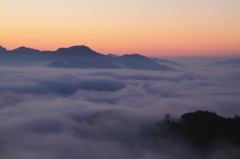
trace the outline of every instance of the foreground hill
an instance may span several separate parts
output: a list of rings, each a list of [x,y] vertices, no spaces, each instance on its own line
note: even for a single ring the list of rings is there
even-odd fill
[[[172,120],[168,113],[165,117],[165,122],[161,124],[161,123],[157,124],[161,127],[164,124],[169,131],[166,136],[170,138],[174,138],[176,140],[190,144],[191,146],[200,150],[205,150],[214,147],[220,147],[226,144],[230,144],[238,146],[240,149],[240,117],[236,115],[234,118],[226,118],[219,116],[215,113],[206,111],[195,111],[197,112],[187,113],[182,115],[180,120],[176,121]],[[158,132],[156,136],[163,135]]]

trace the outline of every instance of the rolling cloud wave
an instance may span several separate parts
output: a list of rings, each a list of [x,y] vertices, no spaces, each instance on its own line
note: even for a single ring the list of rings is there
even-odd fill
[[[239,83],[240,74],[238,69],[217,69],[211,68],[185,69],[181,71],[170,72],[152,71],[147,71],[124,69],[119,70],[71,69],[27,68],[0,67],[0,73],[1,77],[0,82],[0,158],[22,158],[26,159],[35,158],[49,158],[53,159],[76,158],[98,158],[102,159],[111,158],[167,158],[204,158],[200,155],[197,155],[191,147],[185,143],[177,143],[173,140],[162,137],[155,140],[149,134],[154,127],[154,123],[161,121],[166,113],[170,113],[174,118],[178,118],[182,114],[190,111],[203,110],[213,111],[225,117],[232,117],[235,115],[240,114]],[[227,151],[217,149],[210,153],[205,157],[210,159],[215,158],[235,157],[240,154],[237,148],[227,145]]]

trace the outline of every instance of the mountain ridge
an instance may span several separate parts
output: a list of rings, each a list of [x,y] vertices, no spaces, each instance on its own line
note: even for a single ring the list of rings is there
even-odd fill
[[[240,65],[240,58],[236,59],[231,59],[223,61],[221,61],[210,64],[210,66],[220,66],[235,65]]]
[[[54,51],[42,51],[35,49],[22,46],[17,48],[13,50],[8,50],[0,46],[1,58],[2,60],[6,59],[10,63],[19,62],[23,64],[31,62],[34,63],[46,61],[49,61],[47,65],[48,67],[59,68],[118,68],[125,68],[145,70],[160,70],[164,71],[169,70],[173,70],[173,68],[169,66],[163,64],[159,64],[151,59],[145,56],[138,54],[128,54],[116,57],[115,58],[110,56],[99,53],[93,50],[89,47],[84,45],[77,45],[65,48],[60,48]]]

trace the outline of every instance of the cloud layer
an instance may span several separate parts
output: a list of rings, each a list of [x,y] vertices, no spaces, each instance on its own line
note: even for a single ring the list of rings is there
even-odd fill
[[[183,158],[203,158],[205,157],[195,152],[187,144],[181,143],[177,143],[171,139],[159,138],[155,140],[150,137],[149,132],[153,129],[156,122],[161,121],[166,113],[170,113],[173,117],[177,118],[181,115],[189,111],[204,110],[214,111],[220,115],[227,117],[232,117],[236,115],[240,115],[240,89],[240,76],[239,69],[196,68],[192,69],[187,68],[183,70],[170,72],[154,71],[145,71],[125,69],[114,70],[74,69],[24,68],[0,67],[0,158],[22,159],[45,158],[53,159],[78,158],[90,159],[95,158],[103,159],[114,158],[118,159],[127,158],[153,159],[158,158],[174,159]],[[240,155],[236,148],[227,145],[224,150],[215,150],[207,155],[206,158],[223,158],[230,155],[234,156]]]

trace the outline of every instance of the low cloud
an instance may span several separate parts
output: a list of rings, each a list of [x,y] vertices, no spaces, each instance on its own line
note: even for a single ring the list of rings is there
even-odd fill
[[[173,118],[177,118],[186,112],[200,110],[198,109],[213,111],[220,115],[227,117],[233,117],[240,114],[240,93],[239,89],[240,85],[240,74],[238,69],[194,68],[196,69],[185,68],[179,71],[166,72],[158,71],[146,71],[126,69],[103,70],[87,69],[65,69],[0,67],[0,158],[22,158],[26,159],[39,158],[59,159],[72,158],[83,158],[87,159],[96,158],[102,159],[115,158],[138,158],[142,159],[149,158],[177,159],[188,158],[207,158],[211,159],[218,158],[234,157],[240,155],[236,148],[228,145],[223,149],[217,149],[205,156],[196,152],[190,146],[185,143],[181,143],[164,137],[156,139],[151,136],[150,132],[155,129],[155,124],[163,119],[166,113],[170,113]]]

